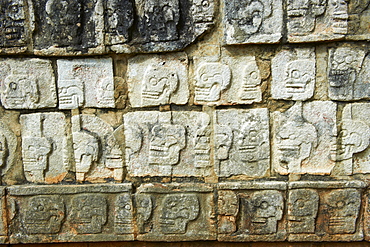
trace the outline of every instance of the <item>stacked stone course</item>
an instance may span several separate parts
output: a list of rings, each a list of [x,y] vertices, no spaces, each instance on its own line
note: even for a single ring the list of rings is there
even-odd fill
[[[188,241],[215,240],[223,242],[274,241],[370,241],[369,175],[370,171],[370,118],[369,1],[305,0],[167,0],[0,0],[0,173],[1,177],[0,240],[1,244],[67,242],[127,241]]]

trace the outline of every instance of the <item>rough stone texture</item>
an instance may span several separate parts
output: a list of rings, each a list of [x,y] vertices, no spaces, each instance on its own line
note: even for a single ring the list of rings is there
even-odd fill
[[[213,186],[206,184],[182,184],[172,183],[170,184],[147,184],[139,187],[135,195],[135,199],[137,207],[137,220],[138,234],[137,239],[144,241],[183,241],[206,240],[216,240],[216,233],[214,205]]]
[[[129,96],[130,102],[133,107],[140,107],[164,105],[173,103],[174,104],[187,104],[189,96],[187,69],[188,71],[188,60],[185,53],[174,53],[176,54],[155,56],[153,55],[141,55],[131,58],[128,62],[128,71],[127,78],[129,90]]]
[[[288,221],[289,241],[354,241],[362,240],[363,236],[362,224],[359,223],[360,213],[361,197],[362,189],[366,186],[362,181],[340,182],[310,182],[301,181],[289,183],[288,206]]]
[[[234,175],[245,175],[249,177],[265,177],[270,167],[270,151],[268,122],[269,124],[269,118],[267,109],[251,109],[249,110],[220,110],[216,112],[214,121],[215,145],[215,169],[217,174],[221,177],[228,177]]]
[[[75,162],[76,180],[79,182],[85,181],[96,182],[104,182],[105,179],[112,178],[117,181],[121,182],[123,178],[123,163],[122,150],[115,137],[113,127],[96,116],[90,115],[76,115],[72,117],[72,136]]]
[[[361,99],[370,99],[370,90],[369,81],[370,77],[369,73],[370,59],[366,49],[359,47],[339,47],[337,48],[333,48],[329,50],[328,70],[329,92],[329,97],[334,100],[345,101],[349,101]]]
[[[262,43],[277,43],[281,40],[283,25],[283,21],[282,0],[251,0],[251,1],[235,0],[231,1],[225,1],[223,25],[224,23],[224,36],[226,44],[239,44]]]
[[[124,124],[126,151],[126,160],[129,176],[191,176],[200,177],[209,175],[212,169],[210,158],[210,136],[211,132],[210,123],[210,117],[206,113],[194,112],[141,112],[128,113],[124,115]]]
[[[7,207],[9,212],[10,226],[10,243],[18,243],[79,242],[91,242],[102,241],[109,239],[118,241],[129,240],[133,240],[133,209],[131,189],[131,184],[107,185],[74,185],[52,186],[18,186],[8,187],[8,195]]]
[[[51,61],[43,59],[0,59],[0,96],[2,105],[7,109],[30,109],[49,108],[56,107],[57,103],[56,88],[54,73],[51,63]]]
[[[342,119],[336,133],[336,141],[333,145],[332,150],[333,150],[332,159],[337,161],[337,167],[340,168],[340,173],[346,175],[351,175],[354,173],[370,173],[369,160],[369,156],[370,148],[369,150],[370,130],[369,122],[370,112],[369,103],[353,103],[345,106],[342,113]]]
[[[218,241],[283,241],[286,237],[286,233],[284,211],[286,183],[282,182],[255,182],[245,183],[240,182],[238,183],[219,183],[218,192]]]
[[[223,56],[222,61],[218,62],[212,61],[212,58],[202,57],[196,59],[194,84],[195,90],[194,95],[194,103],[201,105],[220,105],[243,104],[251,104],[255,102],[261,102],[262,98],[261,86],[261,75],[254,56],[246,57],[239,57]]]
[[[48,0],[32,0],[35,13],[35,31],[33,35],[35,49],[35,53],[49,55],[60,55],[86,53],[100,53],[104,51],[103,40],[103,29],[104,25],[103,16],[103,8],[101,0],[66,0],[62,1]]]
[[[32,5],[30,0],[0,0],[0,53],[9,53],[9,54],[25,52],[30,44],[31,34],[33,30],[32,20],[33,18],[32,14],[30,10]]]
[[[330,157],[332,146],[335,141],[334,134],[336,130],[336,104],[329,101],[318,101],[303,103],[298,101],[284,113],[276,112],[273,113],[273,130],[272,161],[275,171],[281,174],[330,174],[336,163]]]
[[[2,180],[1,182],[4,183],[4,179],[3,178],[9,174],[11,178],[14,173],[12,170],[16,167],[17,163],[19,163],[17,157],[20,153],[19,151],[17,137],[13,130],[7,125],[3,118],[0,122],[0,172]],[[11,172],[8,171],[10,170]]]
[[[59,112],[57,113],[36,113],[21,115],[20,120],[22,128],[22,153],[24,174],[27,180],[27,181],[35,183],[60,183],[71,169],[71,164],[68,153],[68,145],[65,114]]]
[[[58,83],[59,109],[75,109],[81,107],[114,108],[115,106],[114,91],[114,84],[112,59],[108,58],[92,59],[94,58],[88,58],[84,59],[76,59],[72,60],[62,59],[57,60],[58,68]]]
[[[348,4],[348,30],[347,34],[346,39],[351,40],[365,40],[369,38],[369,35],[367,26],[369,22],[370,13],[369,12],[369,2],[366,0],[364,1],[349,1]]]
[[[310,1],[292,0],[287,0],[287,20],[288,42],[294,43],[333,40],[343,39],[348,32],[348,1],[328,0]]]
[[[5,212],[6,204],[5,191],[5,187],[1,187],[0,190],[1,194],[0,201],[1,208],[0,215],[1,215],[0,222],[0,242],[1,244],[6,243],[8,239],[7,234],[8,236],[8,232],[7,221],[4,216],[6,216],[6,210]]]
[[[316,68],[314,48],[295,48],[297,49],[284,50],[278,53],[272,60],[272,77],[271,88],[272,98],[277,99],[304,100],[310,99],[314,95]]]

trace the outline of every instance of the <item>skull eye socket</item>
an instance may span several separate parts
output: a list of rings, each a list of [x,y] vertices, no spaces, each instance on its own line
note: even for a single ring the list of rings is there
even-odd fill
[[[260,204],[260,208],[265,209],[267,209],[269,207],[269,203],[266,201],[262,201]]]
[[[13,82],[12,81],[9,85],[9,88],[13,90],[16,90],[17,88],[17,83]]]
[[[202,1],[202,5],[204,8],[208,8],[209,6],[209,1],[205,0],[206,1]]]
[[[338,201],[336,204],[337,207],[339,208],[343,208],[345,206],[345,202],[343,201]]]

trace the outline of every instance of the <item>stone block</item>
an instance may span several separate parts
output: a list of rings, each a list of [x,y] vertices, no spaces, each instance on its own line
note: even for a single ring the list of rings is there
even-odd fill
[[[104,51],[103,38],[104,20],[103,13],[103,6],[102,1],[96,0],[57,1],[53,0],[32,0],[35,14],[35,31],[33,35],[35,53],[42,55],[71,55],[87,53],[101,53]]]
[[[138,234],[137,239],[140,241],[185,241],[208,240],[216,240],[216,235],[213,187],[207,184],[190,184],[184,183],[182,184],[172,183],[170,184],[149,184],[141,185],[137,190],[135,197],[137,208],[137,221]]]
[[[250,1],[236,0],[231,1],[225,1],[223,23],[224,21],[224,37],[226,45],[227,44],[274,43],[278,43],[281,39],[283,26],[283,19],[282,0],[254,0]]]
[[[316,57],[314,48],[294,48],[296,49],[284,50],[278,53],[272,60],[272,72],[271,93],[273,99],[298,100],[306,100],[311,98],[314,93],[316,77]]]
[[[110,0],[107,4],[105,9],[106,15],[106,40],[110,50],[120,53],[144,53],[177,51],[183,49],[204,33],[209,30],[214,23],[217,2],[214,0],[201,1],[203,0],[170,0],[165,2],[157,0],[135,0],[131,1],[127,0],[118,2],[117,0]],[[119,9],[124,6],[125,10],[119,13]],[[112,8],[116,9],[112,14]],[[116,17],[108,17],[112,15]]]
[[[75,163],[76,179],[79,182],[87,181],[92,182],[103,182],[107,179],[113,179],[120,182],[123,180],[123,160],[121,147],[118,142],[115,136],[115,131],[112,126],[107,123],[100,118],[93,115],[80,114],[82,115],[78,115],[72,116],[72,134],[74,154]]]
[[[348,1],[328,0],[318,0],[320,1],[307,0],[303,1],[299,0],[287,0],[287,22],[288,42],[294,43],[311,42],[335,40],[343,39],[348,32]]]
[[[257,241],[284,241],[286,238],[286,222],[284,212],[286,182],[270,181],[265,182],[249,182],[219,183],[218,186],[218,241],[238,242]]]
[[[346,47],[342,46],[342,47],[333,48],[329,49],[328,69],[329,95],[330,99],[341,101],[349,101],[363,99],[370,99],[370,87],[369,85],[370,75],[369,71],[370,67],[370,56],[364,48],[356,47]]]
[[[0,53],[5,53],[12,54],[21,53],[26,51],[30,45],[31,38],[31,34],[33,30],[33,13],[29,11],[32,7],[32,2],[29,0],[0,0],[0,21],[1,25],[0,30]]]
[[[20,120],[22,135],[22,154],[24,175],[25,175],[27,181],[35,183],[56,183],[60,182],[64,179],[68,172],[72,170],[69,155],[70,146],[67,139],[67,128],[65,116],[62,112],[56,112],[54,113],[34,113],[21,115]]]
[[[133,107],[139,107],[156,106],[170,104],[187,104],[189,96],[188,81],[188,61],[186,53],[174,53],[176,54],[164,55],[138,55],[128,60],[128,70],[127,79],[129,91],[129,96],[130,102]]]
[[[210,117],[206,113],[185,111],[173,112],[140,111],[124,114],[124,126],[126,149],[126,163],[129,176],[158,176],[191,177],[200,177],[207,176],[211,173],[212,167],[210,159],[211,152],[210,141],[211,136]]]
[[[244,175],[255,178],[261,177],[265,177],[269,171],[270,167],[270,151],[269,128],[269,115],[268,110],[264,108],[259,109],[239,110],[216,110],[214,123],[215,147],[215,169],[218,176],[223,177],[227,177],[235,175]]]
[[[206,61],[211,59],[203,58],[199,58],[195,59],[195,78],[194,82],[195,92],[194,103],[201,105],[220,105],[243,104],[251,104],[255,102],[261,102],[262,98],[262,94],[260,85],[261,81],[260,71],[258,67],[254,56],[232,57],[224,56],[220,62]]]
[[[58,70],[58,83],[59,109],[75,109],[81,107],[114,108],[115,106],[114,89],[113,66],[111,58],[102,58],[98,59],[90,58],[86,58],[82,59],[61,59],[57,60]]]
[[[33,58],[29,59],[0,59],[0,96],[2,105],[7,109],[35,109],[56,107],[57,103],[56,86],[55,78],[53,68],[50,60],[42,59]]]
[[[134,20],[134,3],[130,0],[107,0],[103,1],[104,7],[104,25],[105,45],[114,45],[126,43],[130,38],[130,29],[132,28]]]
[[[272,114],[273,118],[273,122],[272,137],[273,141],[272,148],[272,161],[275,171],[281,174],[306,174],[329,175],[335,166],[335,162],[331,158],[331,153],[332,145],[335,140],[334,134],[336,130],[336,104],[329,101],[318,101],[303,103],[298,101],[293,106],[283,113],[277,111]]]
[[[363,233],[360,214],[361,200],[362,189],[366,186],[364,182],[355,180],[351,181],[301,181],[289,183],[288,204],[288,214],[287,218],[288,222],[289,241],[361,241],[363,238]]]
[[[369,1],[367,0],[363,0],[365,1],[349,1],[348,4],[348,30],[346,38],[348,40],[368,40],[370,36],[368,30],[368,25],[370,16]]]
[[[351,104],[347,104],[343,109],[342,118],[337,131],[334,134],[336,138],[333,143],[331,150],[332,150],[331,159],[337,162],[336,166],[338,170],[337,173],[341,175],[351,175],[355,173],[370,173],[369,159],[370,151],[369,145],[370,135],[370,103],[353,103]]]
[[[8,196],[7,205],[10,222],[9,230],[11,243],[39,243],[62,242],[80,242],[115,241],[126,241],[134,239],[133,232],[133,208],[131,192],[132,187],[131,184],[102,184],[100,185],[65,185],[43,186],[16,186],[8,187]]]

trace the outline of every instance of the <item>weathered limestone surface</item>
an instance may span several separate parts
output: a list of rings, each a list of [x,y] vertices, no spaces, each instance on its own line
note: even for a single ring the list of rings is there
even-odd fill
[[[316,72],[314,48],[297,48],[293,50],[284,50],[278,53],[272,60],[272,74],[271,91],[273,99],[299,100],[301,101],[309,99],[313,96],[315,85],[315,76]]]
[[[67,174],[71,167],[68,151],[68,145],[65,114],[59,112],[57,113],[36,113],[21,115],[20,120],[22,128],[22,148],[23,168],[27,181],[37,183],[57,183],[62,181]]]
[[[7,206],[10,217],[10,243],[18,243],[65,242],[103,241],[107,239],[116,240],[133,240],[133,204],[131,196],[131,184],[82,185],[44,186],[14,186],[8,188],[8,196]]]
[[[250,1],[236,0],[225,1],[224,15],[225,35],[225,44],[237,44],[260,43],[277,43],[281,40],[283,25],[283,21],[282,0],[252,0]]]
[[[2,105],[7,109],[30,109],[49,108],[56,107],[57,103],[56,86],[53,67],[50,60],[42,59],[37,59],[0,59],[0,65],[1,69],[0,78],[1,87],[0,92],[0,97]]]
[[[361,240],[363,237],[363,229],[361,224],[359,224],[361,200],[362,189],[366,186],[362,181],[340,182],[310,182],[300,181],[289,183],[288,222],[289,241],[346,241]]]
[[[128,70],[127,79],[129,90],[129,94],[130,102],[133,107],[142,107],[164,105],[173,103],[183,105],[187,103],[189,98],[188,79],[187,70],[188,72],[188,59],[186,53],[174,53],[176,54],[155,56],[151,55],[141,55],[131,58],[128,63]]]
[[[286,183],[272,181],[271,182],[249,183],[219,183],[218,190],[218,241],[283,241],[286,237],[286,233],[284,211]]]
[[[331,158],[332,144],[336,142],[335,136],[336,128],[336,104],[332,102],[318,101],[303,103],[298,100],[293,106],[283,113],[277,111],[273,113],[273,137],[274,145],[272,145],[272,160],[275,171],[281,174],[330,174],[336,164]]]
[[[265,177],[269,169],[270,165],[269,129],[268,128],[269,118],[267,109],[253,109],[249,110],[220,110],[216,112],[215,117],[215,161],[216,159],[215,170],[220,177],[227,177],[233,175],[246,175],[249,177]]]
[[[370,146],[370,99],[369,0],[165,0],[0,0],[0,244],[68,242],[133,241],[177,242],[182,241],[257,242],[299,242],[370,241]]]
[[[212,169],[211,161],[210,133],[211,135],[210,121],[210,117],[207,113],[193,112],[145,112],[141,112],[129,113],[124,115],[124,122],[126,150],[126,163],[128,167],[128,174],[132,176],[178,176],[182,177],[193,176],[197,177],[208,176]]]
[[[149,241],[183,241],[206,240],[216,240],[216,233],[214,203],[213,186],[205,184],[196,185],[184,183],[185,184],[147,184],[139,187],[135,196],[137,208],[137,212],[138,240]]]
[[[95,59],[85,58],[87,59],[78,59],[72,60],[63,59],[57,60],[58,68],[58,85],[59,109],[73,109],[81,107],[115,108],[114,91],[113,64],[111,58]]]
[[[32,7],[31,0],[1,0],[0,3],[0,46],[0,53],[6,53],[11,54],[22,53],[26,51],[30,45],[31,41],[31,34],[34,27],[33,22]]]

